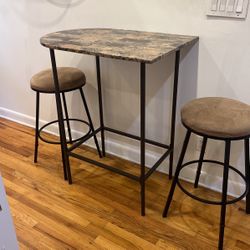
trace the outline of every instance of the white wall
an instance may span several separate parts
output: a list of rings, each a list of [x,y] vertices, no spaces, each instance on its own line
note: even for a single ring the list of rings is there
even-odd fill
[[[0,104],[0,115],[30,124],[34,124],[35,96],[29,87],[29,80],[33,74],[40,70],[50,66],[48,50],[40,45],[39,38],[46,33],[64,29],[91,27],[108,27],[193,35],[201,36],[199,44],[182,52],[178,109],[187,101],[195,97],[210,96],[223,96],[235,98],[249,103],[250,93],[249,89],[250,75],[249,65],[250,59],[250,19],[243,20],[212,18],[206,17],[206,1],[194,0],[143,0],[105,0],[16,0],[8,1],[0,0],[0,33],[1,37],[0,56],[0,71],[1,81]],[[138,64],[108,59],[103,59],[102,64],[105,104],[105,120],[110,125],[134,133],[138,133],[139,110],[138,91],[139,68]],[[148,137],[166,142],[168,138],[169,118],[173,71],[173,55],[168,58],[148,67],[147,108],[147,133]],[[65,52],[57,52],[58,65],[74,65],[83,69],[86,73],[88,81],[86,91],[96,125],[98,121],[98,112],[96,90],[95,61],[93,57],[73,54]],[[127,140],[108,136],[109,140],[108,149],[112,152],[135,161],[139,160],[137,145]],[[42,98],[43,104],[42,119],[47,121],[55,117],[54,100],[52,96]],[[238,164],[240,169],[243,169],[242,150],[241,144],[235,144],[234,149],[233,162]],[[70,99],[73,115],[82,115],[78,94],[73,94]],[[222,144],[217,143],[208,150],[213,157],[223,158]],[[183,130],[178,119],[176,148],[178,152],[183,136]],[[159,152],[152,149],[148,155],[148,164],[157,158]],[[211,187],[218,188],[217,181],[207,178],[202,181]],[[240,182],[237,178],[231,177],[235,184],[230,192],[236,193]],[[215,169],[209,173],[216,176]],[[193,153],[196,147],[193,142]],[[166,169],[167,161],[162,168]],[[190,173],[186,173],[187,179]]]

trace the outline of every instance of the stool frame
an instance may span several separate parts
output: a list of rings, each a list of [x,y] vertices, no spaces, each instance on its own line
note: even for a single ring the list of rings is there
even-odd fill
[[[60,91],[61,97],[62,95],[62,100],[65,116],[64,120],[62,121],[66,121],[69,139],[70,140],[66,140],[66,144],[71,144],[78,141],[83,140],[92,132],[95,130],[93,124],[92,120],[84,93],[82,87],[78,88],[76,88],[64,91]],[[65,93],[73,91],[74,90],[79,90],[80,94],[87,117],[88,121],[89,122],[83,121],[85,120],[69,118],[67,106]],[[47,123],[40,128],[39,129],[39,124],[40,102],[40,93],[53,94],[55,94],[55,92],[47,92],[43,91],[33,90],[36,91],[36,112],[35,133],[35,142],[34,159],[34,163],[37,163],[38,155],[39,138],[43,141],[47,143],[54,144],[60,144],[62,148],[62,146],[61,139],[59,142],[55,142],[48,140],[44,139],[40,134],[44,128],[51,124],[58,122],[59,124],[59,120],[55,120],[51,122]],[[89,131],[84,135],[80,137],[73,140],[72,137],[71,129],[70,125],[70,121],[78,121],[85,124],[89,126]],[[101,152],[96,135],[93,136],[93,138],[100,158],[102,156]],[[63,169],[64,171],[64,179],[68,181],[68,170],[67,170],[64,165]],[[62,153],[62,157],[64,160],[64,156]],[[60,127],[59,125],[59,129],[60,131]]]
[[[220,228],[218,245],[218,249],[223,249],[224,235],[225,224],[226,210],[226,205],[234,203],[242,199],[246,196],[246,213],[250,215],[250,194],[249,190],[250,178],[249,145],[249,139],[250,135],[235,138],[210,136],[193,130],[184,124],[187,130],[180,155],[175,173],[169,193],[163,213],[163,217],[167,217],[168,213],[174,193],[176,185],[178,185],[184,193],[192,198],[205,203],[216,205],[221,205],[220,222]],[[203,162],[210,162],[224,166],[223,175],[222,196],[220,202],[206,200],[198,197],[190,193],[183,188],[179,182],[179,175],[182,169],[187,166],[194,163],[198,163],[198,168],[197,168],[194,186],[196,189],[198,186]],[[244,140],[245,167],[245,177],[241,172],[229,165],[230,160],[230,156],[231,142],[238,140]],[[244,193],[240,196],[230,201],[227,200],[228,180],[229,168],[235,172],[242,177],[246,184],[246,189]],[[224,162],[215,161],[209,160],[204,160],[205,151],[208,139],[221,140],[225,142]],[[199,160],[194,161],[190,161],[184,164],[183,162],[186,152],[191,134],[193,133],[203,137],[203,140]]]

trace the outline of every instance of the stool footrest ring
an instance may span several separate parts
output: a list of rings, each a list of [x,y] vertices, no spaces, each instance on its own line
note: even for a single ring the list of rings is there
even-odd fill
[[[196,196],[185,189],[181,184],[179,180],[180,179],[177,179],[177,183],[180,188],[185,194],[194,199],[201,202],[209,204],[216,205],[232,204],[244,198],[248,192],[249,188],[246,178],[240,171],[233,167],[229,165],[229,169],[233,171],[239,175],[244,181],[246,186],[246,188],[243,194],[238,197],[231,200],[227,201],[224,203],[220,201],[213,201],[201,198],[197,196]],[[213,163],[219,165],[224,166],[224,163],[219,161],[211,160],[204,160],[201,162],[206,163]],[[199,160],[193,160],[195,161],[190,161],[182,165],[180,171],[180,173],[182,169],[190,165],[195,163],[199,163]]]
[[[58,141],[54,141],[46,139],[41,136],[41,132],[47,127],[52,124],[57,123],[58,123],[58,120],[54,120],[52,121],[48,123],[47,123],[41,127],[38,131],[38,135],[41,140],[47,143],[52,144],[59,144],[62,142]],[[89,129],[87,133],[86,133],[82,136],[71,141],[67,140],[67,144],[76,142],[83,139],[90,134],[91,130],[90,125],[89,123],[83,120],[71,118],[67,120],[72,121],[76,121],[82,123],[83,123],[89,127]],[[66,121],[66,119],[63,120]]]

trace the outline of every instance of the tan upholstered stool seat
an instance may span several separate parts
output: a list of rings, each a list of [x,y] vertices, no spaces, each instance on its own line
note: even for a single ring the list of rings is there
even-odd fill
[[[59,67],[57,68],[58,72],[58,77],[60,89],[60,91],[68,91],[76,89],[81,87],[85,85],[86,81],[85,74],[80,70],[76,68],[68,67]],[[47,69],[49,70],[44,70],[38,73],[32,77],[31,82],[31,88],[36,91],[48,93],[54,93],[55,91],[54,87],[54,83],[52,71],[51,69]]]
[[[209,97],[207,98],[202,98],[191,101],[184,106],[181,111],[181,116],[183,124],[192,130],[196,132],[215,137],[220,138],[235,138],[250,135],[250,106],[242,102],[226,98],[214,97]]]

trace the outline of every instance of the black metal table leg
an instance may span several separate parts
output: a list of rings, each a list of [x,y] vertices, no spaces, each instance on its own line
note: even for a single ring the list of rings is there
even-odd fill
[[[170,154],[169,161],[169,179],[172,179],[173,167],[174,151],[175,133],[176,114],[177,95],[178,89],[179,70],[180,56],[180,51],[176,51],[175,62],[174,82],[173,90],[172,105],[172,109],[171,128],[171,134],[170,143],[170,147],[172,150]]]
[[[250,169],[249,154],[249,138],[248,138],[244,140],[245,146],[245,174],[248,184],[249,186],[250,184],[250,171],[249,167]],[[248,190],[248,192],[246,196],[246,213],[249,214],[250,214],[250,190]]]
[[[145,217],[145,120],[146,122],[145,116],[146,102],[145,104],[146,98],[146,88],[145,84],[146,78],[146,67],[145,63],[141,63],[140,66],[140,120],[141,118],[140,125],[140,154],[141,160],[140,164],[141,170],[140,176],[141,192],[141,215]]]
[[[97,79],[98,90],[99,106],[99,111],[100,121],[101,133],[102,151],[102,156],[105,157],[105,135],[104,126],[103,109],[102,95],[101,80],[100,62],[100,60],[99,56],[96,56],[96,61]]]
[[[53,75],[55,87],[55,95],[56,99],[57,111],[59,124],[60,140],[61,144],[62,160],[63,160],[64,176],[65,180],[68,179],[69,184],[72,184],[71,171],[70,172],[69,158],[67,150],[67,144],[65,132],[65,128],[63,118],[62,104],[61,101],[59,85],[57,70],[55,56],[54,50],[50,48],[50,54],[52,66]]]

